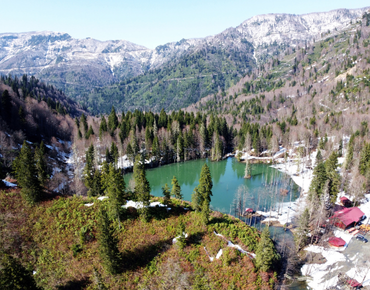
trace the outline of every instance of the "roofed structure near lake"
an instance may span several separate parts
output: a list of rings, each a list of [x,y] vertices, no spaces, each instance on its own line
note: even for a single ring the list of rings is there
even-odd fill
[[[331,219],[334,223],[334,225],[343,229],[347,228],[348,226],[353,225],[357,223],[361,220],[364,215],[364,213],[357,207],[354,207],[350,208],[345,208],[342,210],[335,212]]]

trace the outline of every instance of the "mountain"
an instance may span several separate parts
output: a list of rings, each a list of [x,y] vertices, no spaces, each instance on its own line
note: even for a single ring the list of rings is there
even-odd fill
[[[185,39],[159,46],[152,50],[123,40],[107,41],[100,41],[89,38],[85,39],[74,39],[66,33],[44,32],[14,33],[0,33],[0,74],[31,74],[64,90],[69,95],[85,105],[95,113],[107,112],[113,104],[121,110],[136,109],[134,108],[159,111],[162,107],[168,110],[181,108],[197,101],[207,95],[230,87],[259,63],[265,61],[269,56],[278,54],[288,46],[293,46],[320,39],[325,34],[339,32],[358,20],[367,8],[353,10],[343,9],[327,12],[302,15],[274,14],[256,16],[247,20],[237,27],[228,29],[217,35],[196,39]]]

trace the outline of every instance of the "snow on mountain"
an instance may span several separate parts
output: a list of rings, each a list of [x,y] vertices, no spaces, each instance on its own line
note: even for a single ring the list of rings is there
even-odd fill
[[[72,86],[71,92],[78,94],[88,91],[95,87],[99,87],[140,75],[151,69],[159,68],[169,61],[178,59],[185,53],[196,51],[206,47],[212,47],[244,51],[246,42],[251,43],[256,49],[263,44],[284,43],[291,45],[320,38],[322,33],[330,31],[339,31],[347,27],[351,21],[357,21],[368,8],[363,8],[354,10],[342,9],[320,13],[314,13],[302,15],[278,14],[272,14],[255,16],[245,21],[236,28],[229,28],[219,34],[203,38],[182,40],[161,45],[152,50],[140,45],[123,40],[100,41],[91,38],[81,39],[75,39],[66,33],[44,31],[40,32],[12,33],[0,33],[0,74],[32,74],[43,80],[48,81],[60,87],[68,85]],[[253,53],[256,60],[265,52],[261,49]]]

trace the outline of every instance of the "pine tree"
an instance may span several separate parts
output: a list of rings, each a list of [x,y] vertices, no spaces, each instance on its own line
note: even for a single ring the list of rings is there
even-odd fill
[[[108,130],[107,124],[106,120],[104,116],[102,116],[102,117],[99,129],[99,135],[100,139],[101,139],[105,131],[106,133]]]
[[[325,165],[323,162],[321,162],[314,168],[313,175],[313,179],[310,186],[310,190],[311,192],[315,192],[319,197],[322,193],[323,188],[327,179],[327,175]]]
[[[153,142],[152,149],[152,154],[154,158],[155,156],[156,160],[159,156],[159,144],[158,137],[155,135]]]
[[[4,90],[3,94],[2,95],[1,102],[2,106],[3,114],[5,121],[9,121],[11,117],[11,113],[12,109],[11,98],[9,94],[8,90]]]
[[[18,112],[18,116],[21,126],[23,126],[26,122],[25,118],[25,114],[24,110],[22,106],[20,106]]]
[[[86,162],[84,170],[84,181],[85,185],[89,190],[92,186],[94,175],[95,170],[94,161],[94,156],[95,150],[93,144],[91,144],[86,152]]]
[[[114,106],[112,106],[111,112],[109,116],[108,117],[108,128],[111,134],[113,134],[115,130],[118,126],[118,119],[115,110]]]
[[[170,198],[170,194],[171,194],[168,186],[167,183],[163,186],[165,187],[162,187],[162,191],[164,198],[164,204],[167,205],[169,204]]]
[[[92,181],[91,182],[91,186],[88,192],[88,196],[100,196],[102,193],[101,178],[101,174],[99,170],[95,170]]]
[[[101,187],[102,193],[104,193],[108,187],[110,183],[109,166],[109,164],[105,161],[103,161],[101,168]]]
[[[112,160],[116,165],[118,162],[119,155],[118,148],[114,142],[112,142],[110,152],[111,158],[112,156]]]
[[[48,178],[47,169],[47,164],[45,158],[45,149],[43,141],[41,141],[40,146],[35,148],[35,156],[34,156],[36,164],[37,175],[41,186],[45,186],[45,184]]]
[[[203,200],[208,200],[209,202],[211,201],[212,191],[213,184],[212,179],[209,168],[207,165],[208,164],[204,164],[201,171],[198,188],[198,191],[201,196]]]
[[[202,203],[203,200],[200,195],[198,191],[198,187],[195,187],[193,191],[192,198],[192,206],[195,211],[199,212],[201,211]]]
[[[256,259],[255,257],[256,266],[262,271],[266,272],[272,268],[273,268],[274,264],[280,259],[280,255],[276,252],[274,245],[270,237],[269,227],[267,225],[262,232],[261,236],[256,252]]]
[[[209,221],[210,210],[209,205],[209,201],[206,199],[204,199],[202,204],[201,213],[201,217],[203,225],[207,225]]]
[[[298,225],[297,229],[294,235],[294,237],[297,249],[299,250],[306,245],[307,241],[307,236],[309,229],[309,213],[308,208],[305,208],[305,209],[302,215],[299,216]]]
[[[359,171],[361,174],[365,176],[370,167],[370,143],[367,143],[365,142],[362,149],[360,154]]]
[[[28,143],[24,141],[19,155],[13,162],[13,167],[18,184],[21,188],[21,194],[30,204],[34,204],[40,200],[42,195],[42,189],[37,174],[34,157]]]
[[[83,112],[80,118],[80,122],[82,125],[83,130],[85,134],[85,136],[88,130],[88,126],[86,117]]]
[[[177,227],[177,238],[176,245],[181,249],[182,249],[186,246],[185,229],[185,225],[182,219],[180,219],[180,221]]]
[[[149,212],[147,207],[149,206],[150,196],[150,186],[146,176],[145,168],[140,160],[140,156],[138,154],[134,165],[133,174],[135,182],[135,193],[138,201],[143,203],[143,208],[140,209],[140,215],[144,221],[148,221],[149,219]]]
[[[209,218],[210,209],[209,208],[210,203],[212,194],[212,190],[213,184],[210,172],[208,167],[205,163],[201,171],[199,182],[199,184],[193,193],[194,197],[192,200],[194,199],[195,203],[197,203],[197,206],[201,207],[202,220],[205,225],[208,224]]]
[[[119,274],[122,270],[122,257],[118,249],[118,240],[114,234],[114,230],[111,226],[106,212],[101,208],[98,214],[98,229],[97,227],[98,235],[97,239],[98,241],[98,247],[101,260],[102,258],[102,263],[107,272],[114,275]]]
[[[173,178],[171,182],[172,186],[171,193],[172,196],[178,199],[182,199],[181,188],[177,179],[174,175]]]
[[[31,272],[27,270],[24,266],[11,256],[7,254],[2,254],[1,264],[0,279],[0,289],[16,290],[17,289],[37,290],[39,289],[36,284]]]
[[[85,139],[89,139],[91,135],[95,135],[95,134],[91,125],[90,126],[88,130],[85,135]]]
[[[109,197],[109,213],[112,218],[118,218],[119,220],[120,210],[125,201],[124,197],[125,187],[125,183],[122,174],[121,174],[119,169],[115,169],[114,165],[110,163],[109,168],[109,184],[107,188],[107,194]]]
[[[318,150],[316,157],[316,162],[315,160],[316,165],[323,161],[323,158],[320,150]]]
[[[113,162],[113,159],[110,152],[109,148],[106,148],[105,159],[105,161],[109,164]]]

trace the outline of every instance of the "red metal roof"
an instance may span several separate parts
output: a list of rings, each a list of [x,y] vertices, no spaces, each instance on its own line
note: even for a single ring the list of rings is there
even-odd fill
[[[360,220],[364,214],[360,209],[356,207],[351,207],[353,208],[346,208],[342,210],[335,212],[332,218],[336,218],[340,220],[346,227],[352,223],[360,221]]]
[[[336,237],[330,237],[328,241],[330,245],[337,247],[343,247],[346,243],[343,239]]]
[[[362,285],[362,284],[358,282],[358,281],[354,279],[349,279],[351,280],[347,280],[347,283],[352,287],[361,287]]]
[[[255,211],[251,208],[246,208],[245,212],[249,212],[252,213]]]

